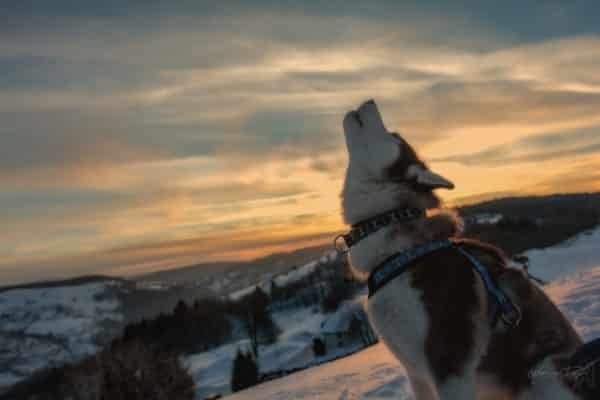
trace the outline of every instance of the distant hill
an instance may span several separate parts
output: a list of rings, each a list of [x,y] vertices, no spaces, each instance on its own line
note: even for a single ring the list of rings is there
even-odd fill
[[[477,204],[461,207],[457,210],[466,221],[477,215],[486,214],[498,214],[504,217],[496,224],[484,224],[472,227],[465,232],[466,236],[471,237],[500,246],[510,254],[516,254],[531,248],[540,248],[552,246],[582,231],[590,229],[600,224],[600,193],[580,193],[576,194],[559,194],[543,196],[511,197],[487,201]]]
[[[481,202],[460,207],[458,209],[463,216],[487,212],[494,212],[519,216],[526,216],[545,217],[549,215],[555,215],[564,211],[570,214],[580,212],[600,212],[600,192],[593,193],[557,194],[541,196],[523,196],[505,197]]]
[[[100,275],[90,275],[60,280],[41,281],[30,283],[0,287],[0,293],[10,290],[23,289],[30,289],[51,288],[69,286],[78,286],[83,284],[110,281],[125,281],[125,279],[117,277],[112,277]]]
[[[122,295],[123,310],[127,320],[134,320],[143,317],[150,317],[158,313],[171,311],[178,300],[192,301],[198,298],[224,296],[290,271],[320,258],[326,253],[333,250],[332,243],[285,252],[275,253],[249,261],[238,261],[203,263],[159,271],[129,278],[126,282],[137,289]],[[458,211],[465,221],[476,221],[479,215],[500,215],[501,219],[495,224],[480,224],[469,222],[464,236],[482,240],[499,246],[512,256],[527,249],[551,246],[580,232],[592,228],[600,223],[600,193],[582,193],[539,196],[508,197],[459,207]],[[75,286],[85,283],[118,279],[104,276],[86,276],[67,280],[41,282],[0,288],[0,292],[20,288],[37,288],[63,286]]]
[[[145,274],[132,278],[137,281],[158,281],[173,284],[181,284],[204,280],[208,278],[214,278],[216,274],[222,274],[239,277],[244,277],[251,282],[254,278],[266,274],[278,274],[290,270],[291,268],[303,265],[313,260],[320,258],[325,252],[333,250],[332,244],[327,244],[299,249],[289,252],[281,252],[275,253],[249,261],[242,261],[203,263]]]
[[[68,280],[25,285],[0,292],[0,392],[7,386],[27,378],[36,371],[59,364],[76,361],[100,349],[121,332],[124,322],[119,293],[120,284],[113,285],[114,278],[96,276]]]
[[[184,300],[190,303],[199,298],[216,297],[225,296],[292,270],[300,267],[314,260],[320,259],[325,253],[333,251],[332,244],[304,248],[289,252],[276,253],[249,261],[204,263],[150,273],[133,278],[138,289],[130,292],[122,298],[124,312],[127,321],[135,321],[141,318],[150,318],[161,312],[171,312],[179,300]],[[160,290],[155,288],[166,284],[166,289]]]

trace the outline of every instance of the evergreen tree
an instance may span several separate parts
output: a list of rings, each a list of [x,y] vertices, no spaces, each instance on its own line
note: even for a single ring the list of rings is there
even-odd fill
[[[174,309],[174,315],[177,317],[185,317],[188,311],[188,307],[186,303],[182,300],[180,299],[177,303],[175,308]]]
[[[315,357],[323,356],[327,353],[325,344],[321,338],[314,338],[313,341],[313,347],[312,345],[313,352]]]
[[[245,319],[245,325],[251,344],[254,357],[258,358],[259,343],[274,343],[277,339],[279,333],[279,329],[273,321],[267,308],[270,302],[269,296],[261,289],[257,287],[254,292],[245,299],[244,307]]]
[[[256,361],[251,352],[244,352],[238,349],[235,357],[233,363],[231,377],[231,389],[233,393],[255,385],[259,382],[259,370]]]

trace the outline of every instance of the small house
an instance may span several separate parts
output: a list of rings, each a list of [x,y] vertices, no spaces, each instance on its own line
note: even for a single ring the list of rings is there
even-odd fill
[[[375,342],[376,338],[370,326],[361,304],[357,302],[351,302],[347,303],[343,303],[336,312],[332,314],[321,323],[321,335],[325,344],[327,349],[344,348],[361,344],[366,346]]]

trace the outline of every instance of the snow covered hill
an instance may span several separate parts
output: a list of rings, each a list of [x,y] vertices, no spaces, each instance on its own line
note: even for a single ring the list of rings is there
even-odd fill
[[[236,393],[227,398],[233,400],[260,400],[264,399],[279,400],[317,399],[322,400],[354,400],[365,399],[374,400],[395,399],[404,400],[413,399],[409,383],[404,369],[386,349],[383,345],[379,344],[346,358],[310,369]],[[582,233],[567,241],[551,248],[531,250],[526,253],[530,260],[530,272],[552,282],[544,288],[573,322],[586,341],[600,336],[600,227],[594,230]]]
[[[360,302],[365,301],[363,295],[352,301],[348,301],[340,306],[339,312],[324,315],[318,308],[305,307],[296,309],[273,313],[272,317],[277,325],[283,330],[276,343],[269,345],[260,345],[259,365],[262,373],[298,368],[302,368],[355,352],[363,348],[364,344],[360,342],[354,342],[342,347],[329,348],[325,356],[315,358],[312,348],[313,338],[320,336],[324,323],[337,318],[339,313],[343,313],[356,307],[361,307]],[[230,373],[234,357],[237,349],[250,349],[249,340],[241,340],[237,342],[224,345],[210,351],[184,357],[183,362],[192,375],[197,386],[196,399],[202,399],[214,394],[228,394],[230,390]]]
[[[317,260],[311,261],[297,268],[294,268],[281,274],[273,276],[268,276],[255,285],[251,285],[229,294],[228,297],[232,300],[238,300],[252,293],[257,288],[259,288],[269,295],[273,283],[280,287],[284,287],[295,283],[311,274],[322,265],[333,263],[339,259],[340,255],[337,251],[330,251],[325,253]]]
[[[114,286],[119,283],[115,281],[106,281],[75,286],[70,286],[8,290],[0,293],[0,389],[15,383],[27,377],[37,370],[76,360],[86,355],[96,352],[106,333],[120,324],[122,320],[119,301],[114,293]]]

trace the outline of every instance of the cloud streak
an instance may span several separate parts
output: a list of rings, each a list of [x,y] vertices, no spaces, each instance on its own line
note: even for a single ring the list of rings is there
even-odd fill
[[[594,126],[589,128],[557,132],[530,136],[505,144],[489,147],[473,153],[460,154],[437,158],[433,159],[433,162],[446,163],[451,162],[471,166],[500,165],[509,163],[527,163],[552,160],[568,157],[575,157],[588,155],[600,152],[600,126]]]

